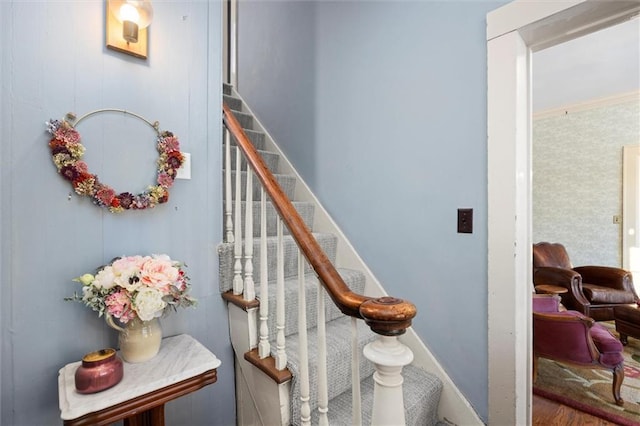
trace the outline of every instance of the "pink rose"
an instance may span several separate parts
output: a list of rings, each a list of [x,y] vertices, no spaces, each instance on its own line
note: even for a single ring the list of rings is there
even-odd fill
[[[163,256],[159,256],[154,258],[148,258],[142,265],[140,275],[141,282],[145,285],[152,288],[156,288],[165,292],[168,292],[169,288],[179,277],[179,269],[173,266],[173,262]]]

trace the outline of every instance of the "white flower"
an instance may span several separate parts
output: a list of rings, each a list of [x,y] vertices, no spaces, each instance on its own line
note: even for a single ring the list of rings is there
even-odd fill
[[[167,304],[162,299],[163,295],[160,291],[153,288],[141,287],[138,291],[133,300],[134,306],[139,318],[144,321],[147,321],[160,316]]]
[[[108,290],[115,286],[115,277],[111,266],[107,266],[98,272],[92,284],[95,287],[99,289],[104,289]]]
[[[92,287],[90,286],[83,286],[82,291],[83,295],[82,300],[86,303],[90,303],[94,297],[96,295],[95,294]]]

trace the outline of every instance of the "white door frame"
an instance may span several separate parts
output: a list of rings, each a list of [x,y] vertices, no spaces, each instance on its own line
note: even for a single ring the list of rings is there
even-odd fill
[[[639,1],[587,0],[569,0],[547,1],[517,0],[487,14],[488,94],[488,352],[488,398],[489,424],[525,425],[531,422],[531,228],[531,53],[621,22],[639,12]]]
[[[634,272],[634,282],[637,292],[640,287],[640,249],[640,144],[636,145],[628,145],[623,147],[623,207],[622,236],[623,268]]]

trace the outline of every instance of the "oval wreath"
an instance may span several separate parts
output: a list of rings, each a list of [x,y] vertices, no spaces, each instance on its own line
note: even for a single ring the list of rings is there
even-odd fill
[[[111,212],[116,213],[131,209],[143,210],[168,201],[169,193],[168,189],[172,186],[178,170],[184,162],[184,157],[179,148],[178,138],[168,131],[158,132],[158,122],[152,123],[137,115],[123,110],[98,110],[87,114],[76,121],[74,126],[75,116],[69,112],[64,120],[51,120],[46,123],[48,132],[53,136],[49,143],[52,159],[60,175],[70,182],[75,192],[79,195],[91,197],[94,204],[106,208]],[[99,180],[98,176],[90,172],[87,165],[82,159],[86,148],[80,143],[81,137],[75,127],[84,118],[96,113],[105,111],[117,111],[127,113],[143,120],[153,127],[158,135],[156,145],[159,155],[157,162],[157,185],[151,185],[143,192],[135,195],[129,192],[116,193],[113,188]]]

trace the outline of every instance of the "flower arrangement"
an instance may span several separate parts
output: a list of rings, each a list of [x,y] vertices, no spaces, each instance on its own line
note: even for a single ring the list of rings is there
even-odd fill
[[[83,284],[82,295],[75,292],[73,297],[65,298],[67,300],[82,302],[87,306],[98,312],[99,318],[106,314],[118,319],[121,323],[125,324],[136,318],[146,321],[159,317],[169,308],[196,306],[197,300],[189,295],[190,286],[189,279],[184,270],[181,262],[172,260],[166,255],[138,256],[117,257],[106,266],[98,268],[95,275],[88,273],[72,280]]]
[[[129,192],[116,193],[114,189],[99,180],[98,176],[89,172],[87,164],[82,159],[86,149],[80,142],[80,134],[68,121],[51,120],[46,122],[47,130],[52,136],[49,145],[53,161],[59,174],[71,183],[77,194],[91,197],[94,204],[107,208],[113,213],[117,213],[131,209],[136,209],[140,210],[154,207],[158,204],[167,202],[169,195],[168,189],[172,186],[178,170],[184,162],[184,157],[180,150],[178,138],[168,131],[159,132],[156,145],[159,155],[157,162],[157,184],[149,186],[146,191],[135,195]]]

